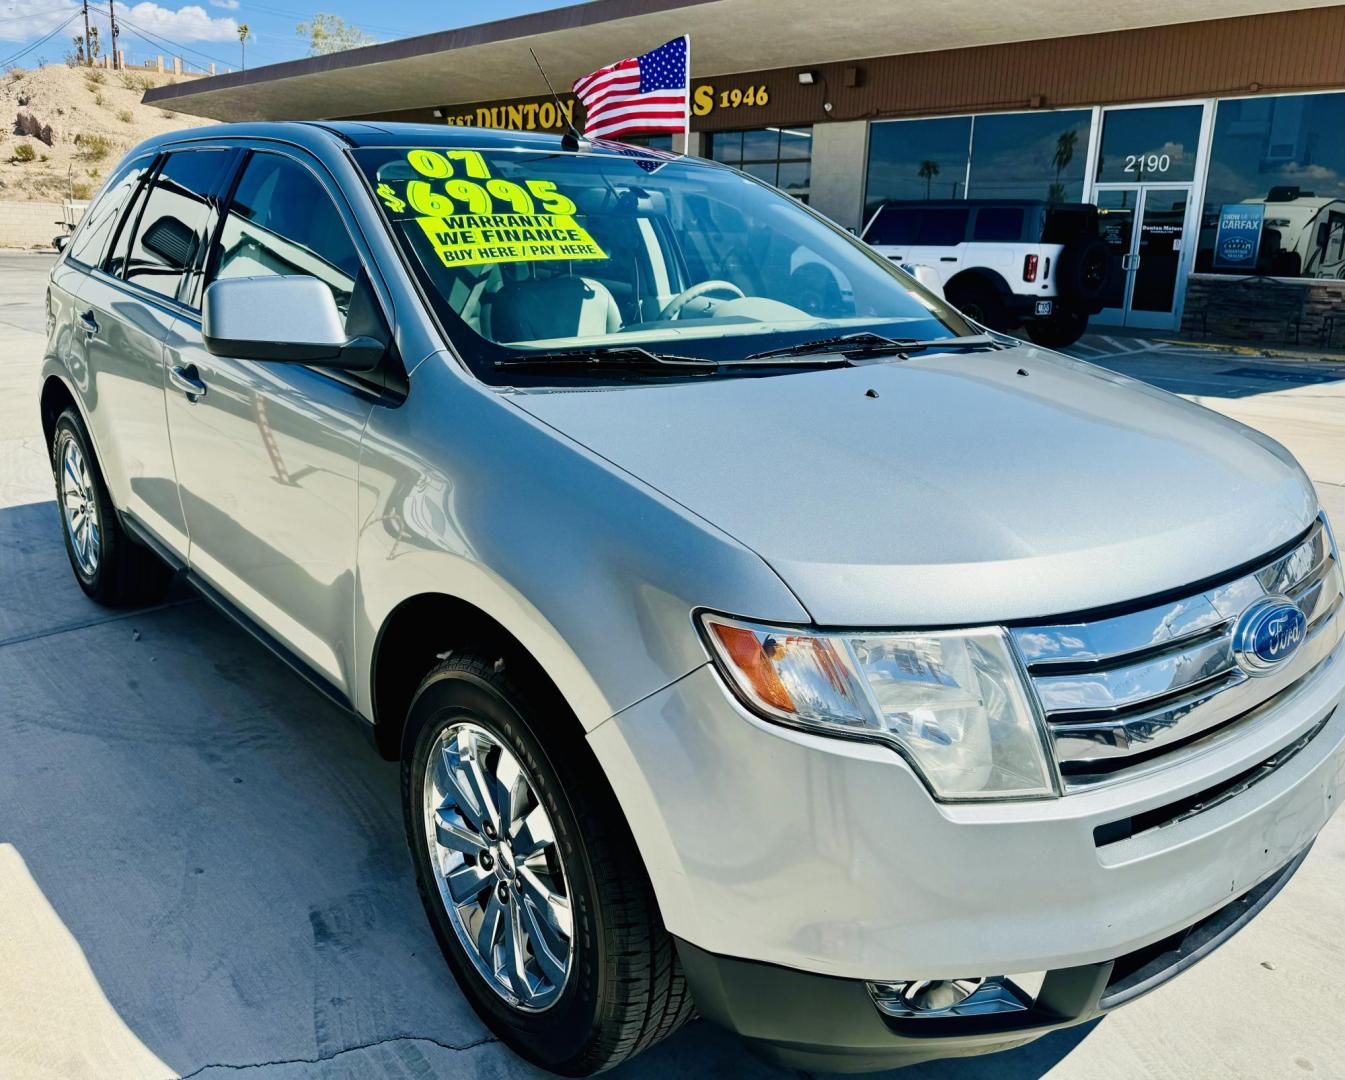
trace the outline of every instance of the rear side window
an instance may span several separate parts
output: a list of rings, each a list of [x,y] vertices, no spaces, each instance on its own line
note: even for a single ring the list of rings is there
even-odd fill
[[[211,255],[211,280],[268,275],[313,275],[331,288],[341,312],[346,313],[361,266],[357,251],[333,200],[313,174],[297,162],[275,154],[258,152],[249,159],[224,219],[218,241]]]
[[[1022,237],[1024,221],[1024,210],[1020,208],[1000,207],[988,207],[977,210],[973,234],[973,240],[984,242],[1018,242]]]
[[[151,154],[127,164],[114,176],[95,203],[86,211],[86,218],[71,244],[68,257],[88,266],[96,267],[101,265],[116,224],[153,159]]]
[[[915,243],[918,227],[920,212],[912,208],[897,207],[889,205],[881,208],[871,222],[864,236],[866,243],[878,245],[907,245]]]
[[[1100,235],[1096,208],[1091,206],[1049,209],[1047,213],[1042,242],[1066,245],[1083,240],[1095,238]]]
[[[177,152],[169,155],[153,182],[139,218],[123,271],[125,279],[169,298],[176,298],[184,282],[198,272],[198,257],[206,241],[210,218],[210,198],[232,158],[232,151],[209,149]]]
[[[921,217],[916,243],[922,246],[951,246],[965,242],[969,211],[964,209],[932,209],[924,212]]]

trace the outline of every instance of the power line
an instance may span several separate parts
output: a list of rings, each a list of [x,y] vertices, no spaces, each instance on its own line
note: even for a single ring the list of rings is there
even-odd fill
[[[72,22],[81,15],[81,11],[77,8],[68,18],[43,37],[34,42],[18,52],[0,61],[0,67],[7,66],[14,63],[25,55],[37,48],[66,28]]]
[[[229,62],[157,35],[140,27],[123,15],[118,20],[120,25],[130,27],[135,31],[136,35],[149,43],[165,49],[189,52],[215,63],[227,67],[232,66]],[[106,9],[91,7],[105,16],[109,14]]]

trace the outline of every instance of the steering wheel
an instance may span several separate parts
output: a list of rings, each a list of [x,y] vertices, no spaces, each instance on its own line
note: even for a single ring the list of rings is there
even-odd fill
[[[684,290],[667,303],[658,316],[660,320],[672,320],[677,318],[685,306],[691,301],[709,293],[722,292],[731,294],[732,298],[745,298],[745,292],[730,281],[713,279],[695,284]]]

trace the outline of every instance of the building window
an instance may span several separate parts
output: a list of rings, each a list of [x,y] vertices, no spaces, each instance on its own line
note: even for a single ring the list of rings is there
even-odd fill
[[[810,187],[812,132],[810,127],[783,128],[772,127],[738,132],[714,133],[708,136],[707,157],[734,166],[775,186],[804,203],[808,202]]]
[[[982,115],[973,119],[969,196],[976,199],[994,198],[1043,199],[1052,203],[1082,201],[1092,116],[1090,110]]]
[[[1246,275],[1250,270],[1215,266],[1214,251],[1221,211],[1233,204],[1248,204],[1261,219],[1253,273],[1286,277],[1345,278],[1345,93],[1322,93],[1219,101],[1217,108],[1196,262],[1197,271]]]
[[[1082,200],[1091,124],[1091,110],[1070,110],[878,122],[870,126],[866,187],[866,220],[885,201],[974,198],[987,199],[1041,199],[1055,203]]]
[[[631,145],[644,147],[650,149],[668,152],[672,152],[672,134],[661,134],[651,133],[643,135],[622,136],[619,141]]]
[[[866,196],[866,221],[885,201],[965,198],[972,122],[970,117],[893,121],[872,124],[870,128]]]
[[[1198,105],[1113,109],[1105,112],[1096,176],[1098,183],[1173,182],[1189,182],[1195,179],[1195,163],[1204,108]]]

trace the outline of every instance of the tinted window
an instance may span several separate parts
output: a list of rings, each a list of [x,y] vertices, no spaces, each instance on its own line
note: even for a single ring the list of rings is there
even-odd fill
[[[870,140],[867,171],[866,214],[871,214],[882,202],[895,200],[963,198],[966,194],[965,188],[971,130],[971,117],[958,117],[923,120],[906,120],[875,123],[870,126]]]
[[[932,209],[922,212],[917,235],[917,244],[925,246],[946,246],[959,244],[965,241],[969,211],[956,209]]]
[[[210,216],[209,198],[232,156],[231,151],[221,150],[180,151],[169,155],[153,183],[140,218],[123,272],[125,279],[168,297],[175,297],[189,273],[199,273],[197,257],[206,239]]]
[[[806,126],[786,128],[773,127],[739,132],[717,133],[709,136],[708,157],[732,165],[780,189],[806,203],[809,195],[811,167],[812,129]]]
[[[1244,274],[1248,269],[1213,263],[1219,221],[1225,211],[1240,203],[1239,212],[1260,215],[1260,233],[1253,232],[1256,273],[1295,277],[1345,278],[1345,93],[1319,93],[1220,101],[1217,107],[1196,263],[1196,270]]]
[[[1078,201],[1082,198],[1092,112],[1085,110],[1068,111],[983,115],[975,118],[972,136],[971,167],[968,195],[972,198],[1005,198],[1042,199],[1052,202]]]
[[[211,257],[212,279],[269,275],[311,275],[323,281],[332,291],[342,312],[346,312],[360,267],[358,255],[344,223],[328,193],[308,169],[288,158],[259,152],[249,159],[227,212],[217,245]]]
[[[69,257],[90,266],[101,266],[110,239],[122,212],[153,159],[151,155],[127,164],[111,180],[99,198],[87,211],[86,218],[71,245]]]
[[[920,214],[917,210],[889,205],[881,208],[866,230],[864,238],[869,244],[886,245],[908,245],[915,242]]]
[[[1194,178],[1195,160],[1201,125],[1202,105],[1116,109],[1105,112],[1096,179],[1100,182],[1158,182],[1189,181]]]
[[[1015,242],[1022,238],[1024,219],[1024,212],[1021,208],[989,207],[978,210],[975,221],[973,236],[974,240],[988,242]]]

